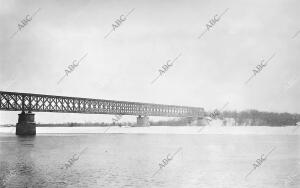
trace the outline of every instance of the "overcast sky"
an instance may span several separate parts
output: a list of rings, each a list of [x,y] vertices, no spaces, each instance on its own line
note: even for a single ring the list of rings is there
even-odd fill
[[[265,111],[300,113],[300,61],[300,26],[299,22],[300,12],[300,0],[250,0],[244,1],[232,0],[216,1],[186,0],[182,1],[166,0],[147,1],[143,0],[113,1],[80,0],[62,1],[0,0],[0,91],[25,92],[43,94],[155,103],[202,107],[207,110],[218,109],[228,102],[226,110],[239,110],[254,109]],[[102,115],[43,113],[37,113],[36,122],[99,121],[110,120],[112,116]],[[0,123],[17,123],[17,112],[0,112]],[[174,60],[180,53],[181,55],[165,73],[151,85],[151,81],[159,75],[158,70],[169,60]],[[87,55],[74,70],[58,84],[57,83],[65,74],[65,70],[73,61],[82,58],[86,53]],[[269,59],[274,53],[275,55],[262,70],[258,73],[246,84],[245,83],[253,74],[253,69],[264,60]],[[199,40],[198,36],[207,29],[209,21],[226,10],[226,13]],[[122,15],[126,15],[132,11],[121,25],[104,38],[112,29],[112,24]],[[31,21],[12,37],[22,20],[36,12]]]

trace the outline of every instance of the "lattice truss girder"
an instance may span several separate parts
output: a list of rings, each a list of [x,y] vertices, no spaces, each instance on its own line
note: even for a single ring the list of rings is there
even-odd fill
[[[160,116],[179,117],[204,117],[204,109],[200,108],[180,106],[168,105],[157,104],[143,103],[120,101],[104,100],[100,99],[76,98],[72,97],[56,96],[35,94],[24,93],[8,92],[4,92],[0,91],[0,110],[19,111],[55,112],[70,113],[84,113],[111,114],[134,115]]]

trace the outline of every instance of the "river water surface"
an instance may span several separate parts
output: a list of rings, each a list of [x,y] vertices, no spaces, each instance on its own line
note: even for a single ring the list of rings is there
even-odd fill
[[[34,137],[18,137],[11,133],[0,133],[0,187],[96,187],[145,187],[220,188],[272,188],[299,187],[300,171],[299,135],[231,135],[199,134],[195,135],[185,134],[53,134],[39,134]],[[266,155],[273,149],[260,166],[254,169],[253,164],[262,154]],[[160,168],[159,164],[169,155],[174,157],[167,164]],[[252,173],[246,179],[245,176],[253,169]]]

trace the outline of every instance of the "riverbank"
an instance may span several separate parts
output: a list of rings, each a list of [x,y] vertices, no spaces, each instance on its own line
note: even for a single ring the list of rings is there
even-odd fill
[[[233,127],[211,126],[200,127],[198,126],[160,126],[138,127],[128,127],[130,126],[122,127],[113,126],[111,127],[36,127],[37,134],[55,134],[59,133],[64,134],[83,134],[87,133],[94,134],[92,133],[115,134],[212,134],[245,135],[300,135],[300,131],[299,126],[272,127],[266,126],[239,126]],[[15,127],[0,127],[0,133],[15,134]]]

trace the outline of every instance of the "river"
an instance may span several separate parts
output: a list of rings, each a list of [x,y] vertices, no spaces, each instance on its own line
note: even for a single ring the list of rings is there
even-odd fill
[[[38,132],[36,137],[16,137],[13,132],[0,133],[0,187],[25,187],[96,187],[143,187],[216,188],[272,188],[299,187],[300,179],[299,172],[300,168],[299,135],[220,134],[175,134],[115,133],[97,134],[63,133],[42,134]],[[256,169],[252,164],[264,154],[265,160]],[[158,165],[165,159],[171,157],[165,165]],[[80,128],[89,132],[91,128]],[[252,170],[254,171],[246,178],[244,177]],[[73,128],[63,128],[67,130]],[[272,149],[273,151],[267,156]]]

